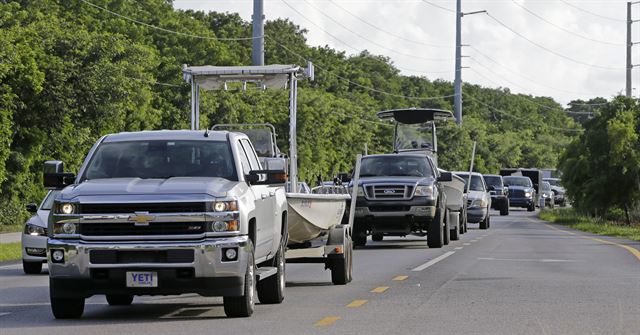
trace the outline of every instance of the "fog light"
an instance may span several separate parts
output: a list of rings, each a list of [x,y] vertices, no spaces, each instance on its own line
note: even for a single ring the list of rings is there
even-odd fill
[[[222,221],[217,221],[213,223],[213,231],[216,232],[222,232],[227,231],[228,226],[226,222]]]
[[[63,232],[66,234],[75,234],[76,232],[76,225],[73,223],[65,223],[62,228]]]
[[[237,256],[237,251],[234,249],[230,248],[225,251],[225,255],[228,260],[235,260]]]
[[[53,250],[51,254],[52,260],[55,263],[63,263],[64,261],[64,251],[62,250]]]

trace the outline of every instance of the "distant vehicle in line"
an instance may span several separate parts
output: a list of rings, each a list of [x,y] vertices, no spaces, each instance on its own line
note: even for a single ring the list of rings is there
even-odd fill
[[[554,195],[549,182],[543,181],[541,184],[541,192],[542,192],[541,196],[544,200],[544,206],[553,209],[555,206]]]
[[[26,221],[21,238],[22,246],[22,254],[23,270],[25,274],[39,274],[42,270],[42,264],[47,261],[46,255],[47,239],[47,223],[49,214],[55,197],[61,192],[57,190],[49,191],[39,206],[34,203],[28,204],[26,207],[29,212],[34,214],[30,219]]]
[[[566,206],[566,197],[565,195],[566,191],[564,187],[562,186],[561,181],[559,178],[544,178],[543,181],[545,181],[549,183],[553,192],[554,196],[554,200],[555,204],[562,207]]]
[[[518,207],[525,208],[529,211],[534,211],[536,206],[535,200],[536,198],[536,191],[530,178],[522,176],[506,176],[502,178],[506,187],[507,186],[509,190],[509,194],[508,194],[511,207]]]
[[[508,188],[504,186],[503,178],[499,175],[494,175],[484,174],[483,177],[489,189],[491,197],[491,208],[495,209],[500,211],[500,215],[504,216],[509,214],[509,207]]]
[[[533,194],[534,211],[536,206],[540,206],[540,196],[541,194],[540,187],[543,177],[543,173],[541,170],[533,168],[504,168],[500,170],[499,174],[503,176],[520,176],[529,177],[532,183],[532,187],[535,191]]]
[[[471,173],[471,178],[468,172],[462,172],[458,171],[453,173],[462,178],[465,182],[466,187],[468,183],[467,204],[467,221],[470,223],[479,223],[479,229],[488,229],[490,226],[490,219],[491,197],[487,186],[481,174],[476,172]]]

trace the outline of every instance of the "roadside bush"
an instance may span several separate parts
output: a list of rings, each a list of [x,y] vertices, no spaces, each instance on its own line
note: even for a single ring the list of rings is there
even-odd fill
[[[28,219],[29,215],[25,208],[23,204],[17,204],[17,203],[5,200],[0,200],[0,225],[4,226],[7,225],[15,225],[24,223]]]

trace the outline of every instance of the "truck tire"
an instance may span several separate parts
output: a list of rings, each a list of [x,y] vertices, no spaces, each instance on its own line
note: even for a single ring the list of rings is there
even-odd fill
[[[384,237],[383,233],[374,233],[376,234],[372,234],[372,240],[377,242],[382,241]]]
[[[51,297],[50,300],[52,312],[56,319],[65,319],[80,318],[82,315],[84,310],[85,300],[84,298],[57,298]]]
[[[331,265],[330,264],[332,283],[335,285],[345,285],[351,281],[352,271],[352,247],[351,240],[347,237],[343,245],[344,251],[341,257],[337,257],[333,259],[330,259]]]
[[[487,215],[479,224],[479,229],[485,230],[489,228],[490,226],[490,215],[488,212]]]
[[[534,212],[536,207],[534,203],[533,202],[527,209],[527,211],[532,212],[533,210]]]
[[[501,209],[500,210],[500,214],[501,216],[505,216],[509,215],[509,201],[507,200],[505,200],[502,205]]]
[[[22,261],[23,265],[23,272],[26,274],[40,274],[42,270],[42,262],[38,261],[39,262],[29,262],[24,260]]]
[[[252,244],[245,275],[244,291],[243,296],[237,297],[231,297],[227,296],[223,297],[223,302],[225,314],[229,317],[246,317],[251,316],[254,310],[255,304],[255,264],[253,252],[253,247]]]
[[[279,249],[274,258],[274,262],[273,266],[277,268],[277,272],[276,274],[262,280],[257,283],[257,290],[259,301],[264,304],[279,304],[284,300],[285,282],[285,265],[284,248],[282,244],[281,244]]]
[[[449,212],[447,208],[445,211],[444,217],[443,228],[443,244],[447,246],[450,242],[450,238],[449,219]]]
[[[362,225],[354,222],[353,233],[353,243],[354,247],[358,247],[365,246],[367,241],[367,236],[366,231]]]
[[[109,305],[112,306],[124,306],[131,305],[134,299],[133,295],[116,295],[106,294],[106,299]]]
[[[427,232],[427,243],[430,248],[440,248],[444,245],[443,222],[442,214],[440,208],[436,209],[436,214],[432,220],[428,225]]]

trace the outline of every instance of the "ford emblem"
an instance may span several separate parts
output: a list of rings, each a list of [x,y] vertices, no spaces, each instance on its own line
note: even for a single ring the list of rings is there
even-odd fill
[[[395,193],[395,190],[391,189],[384,189],[384,194],[390,194]]]

